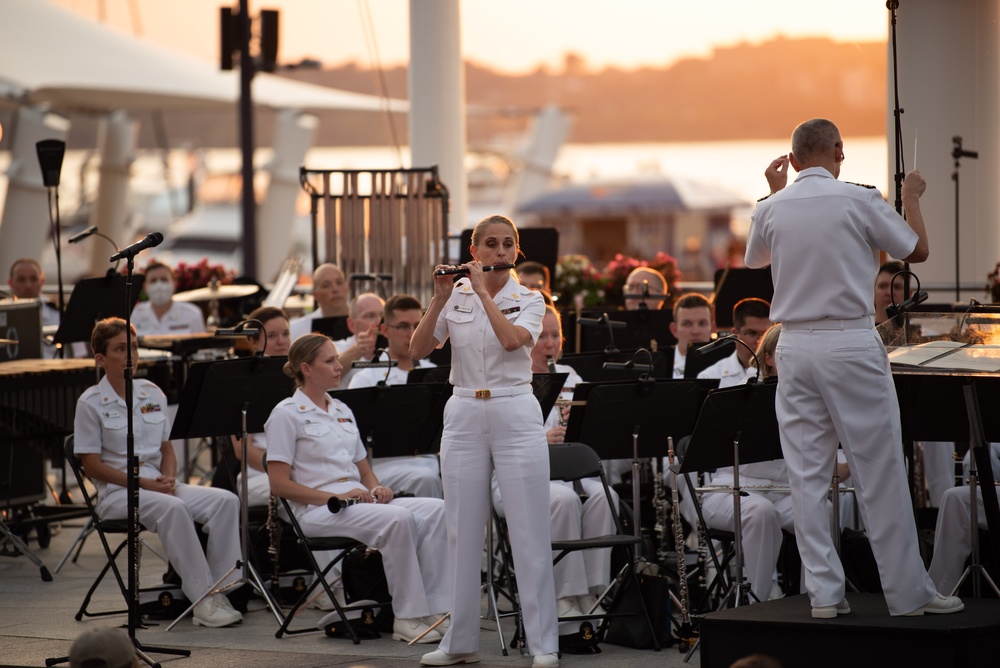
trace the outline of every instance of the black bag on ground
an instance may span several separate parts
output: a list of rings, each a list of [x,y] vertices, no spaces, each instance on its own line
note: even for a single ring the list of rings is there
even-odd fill
[[[638,590],[630,576],[623,581],[610,606],[608,612],[624,616],[610,618],[604,637],[603,642],[639,649],[654,649],[654,641],[643,615],[643,600],[655,631],[657,641],[660,647],[668,647],[674,643],[670,633],[669,609],[670,605],[669,580],[654,573],[656,566],[648,563],[640,563],[635,566],[639,583]]]
[[[381,554],[377,550],[355,549],[343,560],[343,582],[347,603],[363,600],[373,600],[379,603],[391,603],[391,598],[385,576]],[[381,605],[377,614],[375,626],[378,631],[392,632],[394,616],[390,605]]]

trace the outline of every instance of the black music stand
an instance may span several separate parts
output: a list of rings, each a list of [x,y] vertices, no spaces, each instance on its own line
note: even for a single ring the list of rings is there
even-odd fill
[[[619,381],[633,381],[637,376],[636,371],[628,369],[613,369],[605,368],[605,363],[624,363],[633,359],[636,351],[612,352],[595,352],[564,354],[559,361],[572,367],[585,381],[593,383]],[[672,377],[673,348],[669,347],[666,351],[658,351],[650,354],[652,360],[653,370],[648,374],[659,379],[668,379]],[[643,356],[636,360],[639,363],[646,363],[647,359]]]
[[[435,415],[438,410],[444,411],[439,399],[440,389],[428,384],[377,386],[336,391],[333,396],[347,405],[354,414],[361,438],[370,452],[380,457],[404,457],[427,453],[429,425],[444,419]]]
[[[715,288],[713,302],[716,324],[719,329],[727,329],[733,327],[732,316],[732,310],[736,303],[744,298],[753,297],[763,299],[769,302],[773,299],[774,290],[770,267],[760,269],[738,268],[717,270],[714,277]]]
[[[248,557],[248,542],[246,448],[246,434],[262,432],[267,419],[275,405],[293,394],[295,384],[282,370],[286,357],[271,358],[254,356],[246,359],[236,359],[194,364],[189,371],[171,433],[171,439],[213,437],[225,434],[241,434],[243,441],[241,499],[241,559],[208,590],[199,600],[194,602],[167,627],[167,632],[205,597],[220,590],[220,583],[227,579],[234,570],[242,570],[241,579],[222,588],[231,589],[241,585],[251,585],[262,595],[280,625],[284,622],[278,607]]]
[[[733,466],[734,539],[735,557],[738,581],[733,583],[722,601],[720,608],[732,599],[734,608],[749,602],[748,596],[753,595],[742,572],[743,564],[739,465],[783,458],[774,406],[777,384],[748,384],[711,392],[703,404],[689,442],[686,455],[676,472],[684,474],[711,470],[728,466]]]
[[[651,341],[655,339],[657,348],[665,348],[676,344],[676,339],[671,333],[669,327],[674,315],[668,310],[660,310],[638,309],[640,310],[612,311],[606,314],[613,323],[622,323],[625,327],[617,326],[611,336],[608,332],[608,328],[603,326],[583,327],[580,331],[579,348],[581,352],[604,351],[614,346],[623,350],[632,350],[652,347]]]
[[[706,353],[701,352],[701,348],[709,344],[703,343],[696,343],[691,345],[685,356],[685,362],[684,379],[691,379],[697,378],[698,374],[714,364],[731,355],[736,345],[735,341],[731,340],[722,344],[717,348]]]
[[[532,383],[532,390],[534,395],[539,402],[543,418],[543,422],[555,405],[555,403],[564,387],[569,374],[564,372],[558,373],[537,373],[533,374]]]
[[[54,343],[67,344],[79,341],[90,341],[95,322],[105,318],[116,317],[126,319],[138,298],[144,282],[144,275],[135,275],[132,279],[132,293],[135,297],[130,305],[126,305],[126,278],[118,273],[103,277],[82,279],[75,286],[54,338]]]

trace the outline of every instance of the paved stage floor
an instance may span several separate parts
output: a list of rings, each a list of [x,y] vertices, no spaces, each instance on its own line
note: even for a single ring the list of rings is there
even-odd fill
[[[53,582],[42,582],[38,568],[24,557],[0,557],[0,666],[44,666],[46,658],[66,655],[74,638],[88,628],[124,625],[125,615],[75,621],[74,616],[89,586],[103,565],[103,553],[96,535],[89,538],[77,564],[68,562],[59,574],[54,569],[84,523],[81,519],[63,525],[47,549],[40,549],[33,539],[28,545],[53,573]],[[363,666],[369,668],[390,668],[416,666],[421,655],[436,645],[411,646],[392,640],[389,634],[354,645],[347,639],[330,639],[320,632],[276,639],[277,622],[256,598],[244,622],[231,628],[208,629],[184,620],[168,633],[165,622],[136,633],[143,644],[191,649],[190,658],[153,655],[163,665],[179,668],[272,667],[316,668],[324,666]],[[698,651],[687,664],[675,646],[656,653],[603,644],[601,655],[564,655],[560,666],[574,668],[608,668],[652,666],[663,668],[700,665]],[[481,621],[481,666],[530,666],[530,658],[520,656],[517,650],[510,650],[510,656],[503,656],[494,621]],[[94,596],[94,609],[105,609],[122,604],[117,588],[110,576]],[[147,550],[141,584],[156,585],[166,566]],[[301,619],[319,619],[321,613],[307,610]],[[506,620],[504,633],[508,640],[513,631],[513,622]],[[149,535],[154,547],[159,547],[155,536]],[[119,561],[124,571],[125,556]]]

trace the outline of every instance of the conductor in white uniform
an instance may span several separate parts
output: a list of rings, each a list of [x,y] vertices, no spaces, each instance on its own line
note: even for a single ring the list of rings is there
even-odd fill
[[[814,618],[830,618],[851,612],[845,596],[845,575],[826,522],[826,500],[839,441],[845,451],[877,564],[889,613],[894,616],[957,612],[965,607],[959,598],[940,596],[926,571],[919,554],[914,516],[900,510],[910,504],[902,453],[899,409],[886,351],[874,327],[872,291],[880,249],[909,262],[923,262],[928,256],[928,241],[919,202],[927,183],[913,170],[903,180],[902,196],[905,220],[889,207],[877,190],[838,181],[845,148],[837,127],[826,119],[813,119],[800,124],[792,134],[792,153],[773,160],[765,172],[773,194],[760,202],[753,213],[746,254],[746,266],[756,268],[771,265],[774,284],[771,318],[783,325],[777,349],[777,363],[780,373],[776,402],[776,412],[795,512],[795,530]],[[794,183],[784,187],[789,163],[800,173]]]

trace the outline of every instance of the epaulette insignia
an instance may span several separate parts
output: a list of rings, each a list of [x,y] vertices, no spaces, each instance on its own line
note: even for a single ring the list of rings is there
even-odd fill
[[[876,186],[872,185],[864,184],[849,182],[844,182],[846,183],[857,186],[869,189],[876,189]]]
[[[763,201],[769,198],[773,193],[770,194],[765,196],[758,199],[757,201],[758,203]]]

